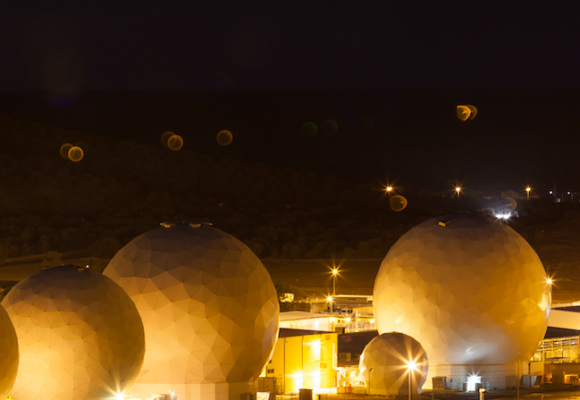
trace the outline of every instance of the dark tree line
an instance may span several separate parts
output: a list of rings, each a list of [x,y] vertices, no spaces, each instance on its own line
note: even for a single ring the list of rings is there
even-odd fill
[[[0,118],[0,183],[3,188],[0,199],[0,262],[3,251],[11,258],[56,251],[63,253],[76,250],[88,250],[93,257],[110,258],[118,249],[136,236],[158,225],[160,221],[209,220],[217,227],[237,237],[251,247],[261,258],[282,258],[289,259],[343,257],[352,258],[379,258],[384,256],[392,244],[411,226],[429,217],[454,208],[454,203],[434,193],[408,193],[409,207],[398,214],[390,209],[388,200],[379,183],[351,184],[331,176],[319,176],[309,171],[272,169],[262,165],[249,165],[225,158],[220,160],[185,150],[172,152],[160,144],[157,148],[44,125]],[[60,145],[83,142],[85,158],[77,164],[59,156]]]

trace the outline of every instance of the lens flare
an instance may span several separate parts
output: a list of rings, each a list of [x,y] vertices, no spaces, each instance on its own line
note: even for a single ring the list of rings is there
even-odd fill
[[[217,135],[216,139],[218,143],[222,146],[226,146],[232,143],[233,139],[233,136],[231,132],[227,130],[221,130]]]
[[[408,202],[406,198],[400,195],[395,195],[390,198],[390,206],[392,210],[397,212],[401,211],[406,208]]]
[[[307,137],[311,137],[315,135],[317,132],[318,128],[316,124],[312,122],[307,122],[302,125],[301,130],[302,134]]]
[[[82,141],[78,142],[73,146],[75,146],[81,148],[83,150],[83,154],[86,154],[89,149],[89,145],[85,142]]]
[[[175,133],[171,131],[166,131],[168,132],[163,133],[161,137],[161,143],[166,147],[168,147],[168,142],[171,136],[175,135]]]
[[[456,108],[457,116],[461,121],[465,121],[469,119],[471,112],[470,108],[468,106],[464,105],[458,105]]]
[[[477,108],[475,106],[471,105],[466,105],[469,109],[470,111],[469,120],[472,120],[476,117],[477,113]]]
[[[337,132],[338,128],[338,123],[331,119],[325,121],[321,123],[320,128],[321,133],[325,134],[326,136],[330,136],[335,134]]]
[[[181,136],[174,134],[169,139],[167,144],[168,148],[175,151],[180,150],[183,146],[183,140]]]
[[[505,211],[508,212],[513,212],[517,207],[517,201],[514,199],[510,197],[505,197],[501,203],[500,207]]]
[[[69,151],[73,146],[69,143],[64,143],[60,148],[60,154],[63,158],[68,159],[69,159],[69,154],[68,156]]]
[[[82,160],[84,156],[84,152],[83,152],[82,148],[81,148],[77,146],[73,146],[69,149],[68,153],[68,157],[71,161],[76,162],[78,162]]]

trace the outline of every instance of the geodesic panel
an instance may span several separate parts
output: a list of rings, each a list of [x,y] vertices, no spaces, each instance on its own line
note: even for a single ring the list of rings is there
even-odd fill
[[[429,366],[427,356],[421,344],[409,336],[401,333],[391,332],[380,335],[372,339],[365,347],[359,361],[359,370],[371,394],[394,395],[408,395],[410,390],[412,394],[422,393],[422,387],[426,380]]]
[[[19,352],[17,336],[11,320],[4,308],[0,307],[0,398],[6,398],[9,392],[12,388],[17,375],[19,360]]]
[[[428,220],[413,228],[399,239],[384,258],[376,279],[374,289],[374,309],[379,333],[394,331],[408,334],[420,342],[429,356],[431,364],[508,363],[527,358],[535,351],[546,330],[551,303],[551,288],[541,261],[530,245],[515,231],[503,223],[479,216],[464,214],[454,214]]]
[[[138,374],[144,358],[144,330],[139,314],[134,304],[121,287],[109,278],[88,269],[71,266],[61,266],[40,271],[17,284],[4,299],[2,303],[15,327],[20,349],[20,364],[16,381],[10,395],[19,400],[81,400],[111,398],[115,393],[129,391]]]
[[[271,356],[277,338],[279,311],[276,291],[267,271],[255,254],[244,244],[230,235],[209,226],[197,224],[167,224],[135,238],[115,255],[104,272],[123,287],[134,301],[142,317],[145,329],[147,351],[142,371],[137,382],[149,384],[166,383],[193,384],[246,382],[259,374]]]

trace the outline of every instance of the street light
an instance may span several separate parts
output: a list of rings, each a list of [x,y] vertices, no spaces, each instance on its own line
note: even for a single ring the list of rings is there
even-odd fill
[[[392,186],[386,186],[385,189],[386,192],[388,193],[392,192],[393,188]]]
[[[462,188],[458,186],[456,188],[455,186],[455,190],[458,197],[459,196],[462,189],[460,189]]]
[[[527,186],[529,187],[526,187],[527,196],[527,200],[529,200],[530,197],[531,187]]]
[[[336,288],[336,281],[338,273],[338,268],[334,268],[335,269],[332,269],[333,287],[333,296],[337,295],[336,294],[335,290]]]
[[[333,314],[333,298],[332,296],[328,296],[326,300],[330,303],[330,307],[331,315]]]
[[[412,373],[415,369],[417,365],[415,361],[410,359],[407,363],[408,384],[408,400],[412,400]]]

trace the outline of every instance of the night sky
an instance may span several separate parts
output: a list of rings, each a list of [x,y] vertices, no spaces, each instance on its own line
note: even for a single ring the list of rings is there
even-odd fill
[[[127,0],[120,3],[109,1],[60,2],[60,8],[53,2],[3,2],[0,6],[0,52],[4,61],[0,66],[0,89],[43,89],[59,83],[77,84],[81,89],[211,89],[232,88],[255,89],[333,89],[527,87],[571,87],[580,84],[577,22],[580,8],[575,1],[545,2],[542,8],[523,2],[455,2],[395,1],[239,2],[160,2]]]
[[[371,1],[351,2],[156,2],[128,0],[121,2],[98,1],[74,2],[4,2],[0,3],[0,114],[158,145],[159,134],[168,129],[180,132],[192,150],[280,167],[306,168],[359,181],[398,180],[415,187],[445,188],[454,179],[484,190],[519,189],[529,183],[545,189],[556,183],[578,189],[577,144],[580,74],[578,6],[575,2],[544,3],[544,8],[521,2],[463,2],[459,3]],[[320,124],[331,118],[339,123],[336,135],[307,138],[300,134],[300,126],[309,120]],[[480,114],[473,121],[461,122],[455,116],[455,105],[467,103],[477,106]],[[227,149],[215,145],[215,132],[225,128],[234,132],[234,142]]]

